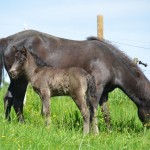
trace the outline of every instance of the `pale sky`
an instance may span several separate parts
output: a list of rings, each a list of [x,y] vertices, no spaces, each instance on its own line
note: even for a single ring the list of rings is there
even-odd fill
[[[148,64],[147,68],[141,66],[141,68],[144,72],[146,76],[150,79],[150,0],[127,0],[123,1],[119,0],[59,0],[42,0],[44,1],[36,0],[23,0],[25,1],[15,0],[11,1],[9,0],[1,1],[0,8],[0,38],[6,37],[21,31],[24,30],[24,26],[27,26],[28,29],[32,29],[44,32],[56,36],[76,40],[84,40],[90,36],[97,36],[97,15],[103,15],[104,19],[104,38],[111,41],[115,45],[121,50],[125,52],[129,56],[132,58],[136,57],[140,60]]]

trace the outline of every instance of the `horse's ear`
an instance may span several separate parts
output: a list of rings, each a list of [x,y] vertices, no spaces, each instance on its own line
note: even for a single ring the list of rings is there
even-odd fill
[[[17,48],[14,46],[13,45],[12,49],[15,54],[17,52]]]

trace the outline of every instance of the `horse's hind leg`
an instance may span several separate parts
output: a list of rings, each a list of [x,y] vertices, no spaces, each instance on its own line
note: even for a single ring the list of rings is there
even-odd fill
[[[11,79],[11,81],[6,94],[5,93],[4,102],[4,108],[5,118],[9,121],[11,121],[10,113],[12,105],[13,105],[14,95],[14,83]]]
[[[75,100],[74,101],[79,109],[83,117],[84,122],[83,131],[84,134],[88,134],[89,133],[89,129],[90,117],[89,106],[88,108],[87,102],[85,98],[85,94],[81,95],[83,96],[77,95],[79,96],[75,96],[71,97]]]
[[[10,113],[12,105],[13,105],[13,98],[11,92],[10,93],[9,88],[4,98],[4,104],[5,118],[9,121],[11,121]]]

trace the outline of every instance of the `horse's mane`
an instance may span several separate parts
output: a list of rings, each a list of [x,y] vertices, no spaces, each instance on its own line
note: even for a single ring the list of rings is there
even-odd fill
[[[144,74],[138,66],[138,65],[135,64],[132,59],[128,57],[125,53],[118,49],[116,46],[112,45],[110,41],[103,39],[102,40],[96,37],[90,37],[86,39],[89,40],[94,40],[98,41],[102,44],[103,44],[110,50],[114,57],[117,57],[115,58],[120,60],[118,61],[121,61],[124,65],[125,66],[129,69],[132,74],[137,81],[137,88],[140,89],[141,93],[146,97],[149,99],[149,94],[148,94],[150,89],[149,88],[149,81],[145,76]]]
[[[112,53],[113,54],[118,58],[116,59],[120,59],[126,67],[130,69],[135,75],[135,72],[137,76],[137,72],[141,74],[142,75],[144,75],[140,68],[139,69],[138,65],[135,64],[132,59],[123,52],[116,47],[117,46],[112,45],[110,41],[103,39],[102,40],[96,37],[88,37],[87,40],[96,40],[105,45]]]
[[[30,51],[28,51],[34,58],[36,62],[37,65],[41,67],[52,67],[52,65],[50,65],[45,62],[38,56],[36,56],[38,55]]]

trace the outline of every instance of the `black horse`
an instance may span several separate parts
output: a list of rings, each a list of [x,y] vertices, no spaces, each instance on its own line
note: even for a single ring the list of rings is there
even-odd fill
[[[37,31],[27,30],[29,31],[24,31],[0,40],[0,70],[2,70],[2,66],[4,65],[7,71],[10,69],[14,61],[14,53],[11,47],[16,46],[18,50],[24,45],[28,50],[35,53],[48,64],[52,64],[56,68],[80,67],[84,69],[95,77],[96,81],[97,91],[98,97],[96,102],[95,100],[95,112],[97,109],[99,103],[102,107],[102,111],[104,112],[104,118],[108,126],[110,121],[108,110],[106,103],[108,99],[108,93],[118,87],[125,92],[138,107],[138,115],[140,119],[144,124],[149,122],[150,118],[150,83],[149,81],[138,67],[137,65],[132,62],[129,58],[115,47],[109,43],[103,40],[99,40],[95,38],[89,38],[84,41],[76,41],[64,39],[56,37],[43,33]],[[23,121],[23,101],[26,89],[28,83],[24,76],[21,76],[18,80],[14,81],[11,77],[11,82],[7,93],[5,97],[5,110],[6,118],[10,119],[10,110],[12,105],[13,105],[18,117],[19,121]]]

